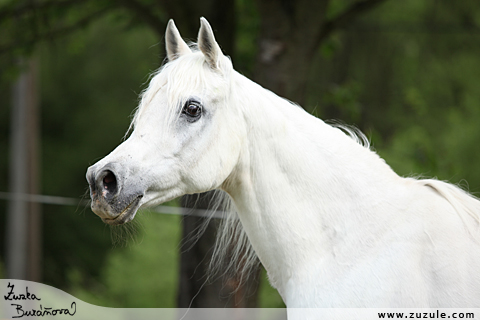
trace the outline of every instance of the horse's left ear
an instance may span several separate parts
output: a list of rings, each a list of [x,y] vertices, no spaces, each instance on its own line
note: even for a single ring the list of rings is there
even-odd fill
[[[202,17],[200,20],[201,24],[198,36],[198,46],[204,55],[209,65],[214,69],[218,69],[218,62],[220,58],[223,54],[220,48],[215,39],[212,28],[206,19]]]

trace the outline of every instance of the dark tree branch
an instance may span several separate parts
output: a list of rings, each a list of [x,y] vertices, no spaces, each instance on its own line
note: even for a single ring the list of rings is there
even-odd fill
[[[140,19],[152,28],[156,32],[159,37],[163,36],[165,30],[164,25],[165,25],[165,21],[154,14],[153,14],[151,9],[143,4],[136,0],[118,0],[119,3],[126,8],[133,11]]]
[[[90,15],[85,17],[70,25],[69,26],[59,27],[56,29],[35,36],[30,39],[23,41],[16,42],[0,47],[0,55],[8,52],[18,48],[28,48],[34,45],[39,42],[47,39],[58,38],[65,35],[72,33],[77,30],[85,27],[95,20],[107,13],[112,7],[105,7]]]
[[[81,28],[88,24],[97,17],[103,15],[109,9],[115,5],[123,7],[131,11],[160,36],[163,36],[165,21],[157,16],[152,12],[151,8],[136,0],[118,0],[110,2],[108,7],[95,12],[88,16],[69,26],[63,27],[40,34],[36,34],[38,30],[35,25],[30,28],[34,35],[30,39],[22,41],[18,41],[0,47],[0,54],[7,52],[19,47],[27,47],[32,46],[35,42],[64,35],[75,31],[75,28]],[[30,2],[20,5],[7,5],[0,9],[0,22],[4,21],[10,18],[19,18],[25,15],[34,14],[33,21],[35,21],[37,14],[47,13],[49,10],[63,8],[70,9],[74,6],[84,4],[89,2],[89,0],[48,0],[41,2],[28,1]]]
[[[66,0],[62,1],[51,1],[39,2],[41,3],[31,1],[21,6],[17,6],[13,5],[6,6],[0,9],[0,22],[10,17],[16,16],[16,17],[33,12],[43,11],[47,10],[51,8],[55,8],[68,7],[87,2],[86,0]]]
[[[343,12],[331,19],[326,21],[323,25],[313,47],[313,50],[316,51],[323,41],[335,31],[339,30],[348,26],[351,22],[357,18],[362,14],[376,7],[387,0],[362,0],[352,4],[352,5]]]

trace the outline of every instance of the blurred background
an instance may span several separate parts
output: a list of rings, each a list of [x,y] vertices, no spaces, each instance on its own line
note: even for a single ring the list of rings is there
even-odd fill
[[[133,224],[116,228],[105,226],[82,199],[88,199],[85,169],[121,143],[141,91],[164,58],[164,31],[168,20],[173,17],[183,37],[195,41],[201,15],[208,19],[225,54],[231,56],[235,69],[276,93],[301,104],[309,112],[323,119],[337,119],[360,128],[371,139],[373,147],[399,175],[434,177],[460,184],[474,194],[480,191],[480,60],[480,2],[475,0],[186,0],[0,0],[0,274],[2,278],[30,279],[60,288],[87,302],[110,307],[244,306],[279,307],[284,305],[260,268],[246,284],[240,284],[235,275],[228,275],[227,279],[206,281],[205,271],[215,232],[215,218],[199,242],[189,250],[181,240],[202,222],[202,218],[143,211],[138,214]],[[170,206],[189,206],[192,198],[166,204]],[[51,197],[25,197],[26,194],[55,196]]]

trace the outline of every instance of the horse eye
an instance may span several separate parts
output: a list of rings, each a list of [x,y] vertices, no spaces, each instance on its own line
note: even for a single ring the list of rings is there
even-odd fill
[[[182,111],[182,113],[194,118],[199,117],[202,111],[202,110],[201,106],[197,103],[193,102],[187,102],[184,107]]]

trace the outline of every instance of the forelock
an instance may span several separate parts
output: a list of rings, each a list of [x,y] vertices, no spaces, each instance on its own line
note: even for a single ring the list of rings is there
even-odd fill
[[[206,62],[205,58],[201,52],[195,49],[192,54],[185,55],[165,64],[152,74],[149,86],[142,92],[140,102],[132,121],[131,127],[136,126],[139,119],[146,108],[150,108],[153,100],[158,92],[162,89],[166,89],[167,101],[167,106],[161,106],[167,110],[165,119],[166,125],[171,124],[179,115],[180,108],[192,95],[196,95],[200,98],[214,94],[218,94],[222,90],[228,90],[229,74],[224,74],[211,69]]]

